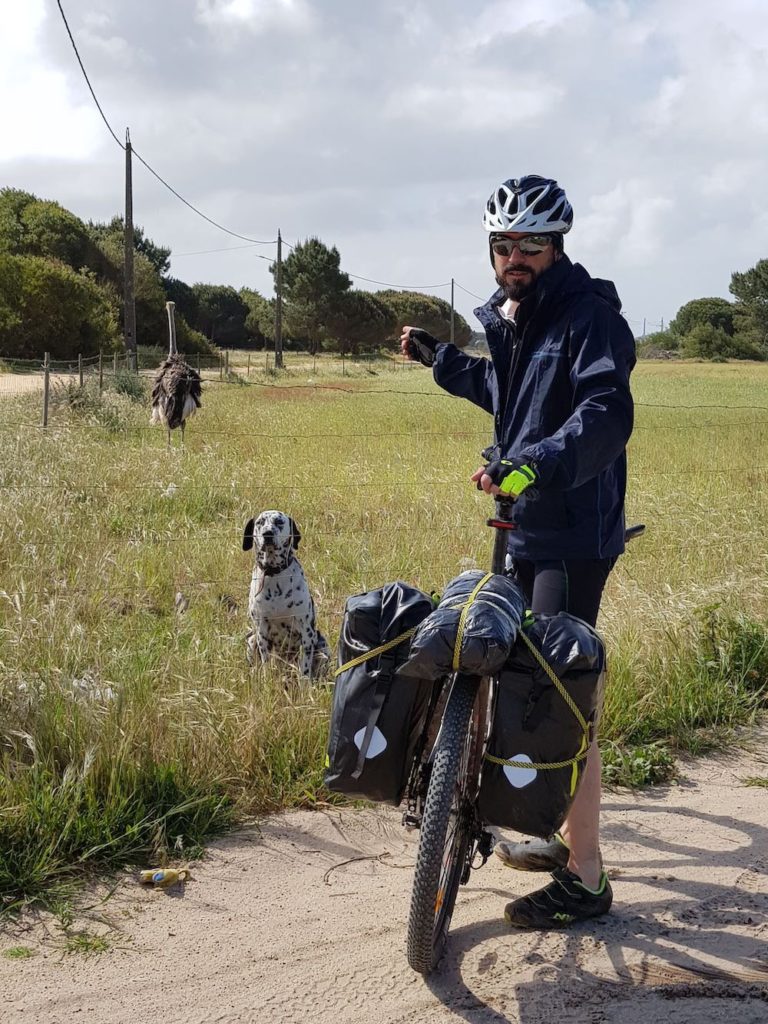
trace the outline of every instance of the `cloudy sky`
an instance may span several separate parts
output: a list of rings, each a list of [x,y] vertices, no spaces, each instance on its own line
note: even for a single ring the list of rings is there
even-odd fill
[[[87,0],[61,0],[81,57],[107,119],[121,141],[128,125],[135,150],[188,201],[233,232],[260,240],[274,240],[279,227],[289,243],[314,235],[337,248],[357,287],[377,289],[362,278],[417,288],[456,280],[456,307],[477,327],[471,309],[493,289],[481,213],[491,190],[505,178],[533,172],[558,178],[576,210],[566,249],[594,275],[614,279],[635,332],[670,319],[689,298],[728,294],[730,275],[768,256],[768,101],[768,4],[763,0],[465,0]],[[0,19],[0,182],[58,201],[85,219],[107,219],[122,210],[124,155],[101,119],[80,71],[55,0],[4,2]],[[152,239],[173,249],[172,273],[184,280],[247,285],[272,294],[267,260],[276,247],[247,245],[195,215],[135,161],[134,217]],[[434,293],[450,299],[449,286]]]

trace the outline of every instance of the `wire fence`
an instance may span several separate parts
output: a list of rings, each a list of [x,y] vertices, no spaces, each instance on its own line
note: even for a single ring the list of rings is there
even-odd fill
[[[319,384],[313,379],[319,374],[324,377],[338,377],[402,373],[415,369],[419,365],[392,353],[373,352],[354,354],[327,352],[313,353],[301,350],[283,351],[281,371],[276,370],[274,351],[252,352],[222,350],[219,354],[193,353],[183,357],[206,383],[211,383],[303,388],[323,387],[339,390],[355,390],[329,384]],[[0,357],[0,399],[37,393],[41,395],[41,418],[47,426],[47,411],[51,388],[67,384],[82,387],[98,384],[99,389],[112,388],[132,372],[130,360],[126,352],[104,353],[88,356],[79,355],[70,359],[23,359]],[[140,351],[137,359],[138,375],[145,378],[152,378],[166,355],[158,350]],[[304,384],[278,384],[274,378],[282,371],[307,373],[310,379]]]
[[[70,423],[57,423],[51,417],[51,409],[62,390],[67,393],[67,406],[77,406],[76,392],[91,389],[132,392],[131,382],[138,380],[150,383],[156,371],[139,370],[138,377],[124,356],[104,360],[97,356],[80,361],[52,361],[46,365],[34,360],[4,361],[4,372],[0,374],[0,399],[27,398],[23,409],[27,413],[36,406],[39,413],[38,423],[30,422],[28,415],[16,420],[2,418],[6,426],[42,427],[48,429],[70,429]],[[310,379],[305,383],[286,383],[281,379],[259,379],[256,366],[233,366],[221,361],[206,368],[201,359],[200,372],[205,385],[252,387],[284,395],[288,392],[337,392],[351,397],[364,398],[374,395],[412,396],[421,400],[453,400],[454,396],[442,391],[432,392],[404,387],[383,387],[369,379],[359,377],[359,369],[370,365],[363,359],[345,361],[340,357],[314,357],[295,352],[297,359],[311,360],[317,374],[317,359],[322,358],[322,375],[338,376],[338,367],[344,363],[350,376],[357,370],[358,379],[353,386]],[[709,427],[723,429],[765,425],[767,419],[761,415],[746,418],[745,413],[768,414],[768,405],[741,403],[662,403],[635,401],[635,408],[669,412],[698,411],[714,414],[712,418],[672,424],[673,429],[696,431]],[[330,433],[316,432],[311,435],[288,433],[241,432],[207,426],[206,435],[265,439],[392,437],[413,436],[413,431]],[[488,437],[487,431],[444,431],[418,431],[418,436],[439,435]],[[418,368],[418,364],[389,360],[384,372],[396,373]],[[148,426],[125,423],[119,429],[127,435],[153,430]],[[98,423],[80,422],[77,428],[87,430],[101,429]],[[723,411],[741,414],[731,419],[724,419],[718,414]],[[379,376],[381,369],[370,369],[371,376]],[[306,365],[297,362],[297,369],[307,369]],[[268,364],[267,377],[274,371]]]

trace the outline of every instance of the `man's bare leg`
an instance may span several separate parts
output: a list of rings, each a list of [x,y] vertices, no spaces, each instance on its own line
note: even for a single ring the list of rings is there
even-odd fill
[[[602,873],[599,839],[599,829],[601,790],[601,759],[597,742],[593,741],[589,751],[585,770],[576,795],[561,833],[570,849],[568,869],[578,876],[589,889],[598,889]]]

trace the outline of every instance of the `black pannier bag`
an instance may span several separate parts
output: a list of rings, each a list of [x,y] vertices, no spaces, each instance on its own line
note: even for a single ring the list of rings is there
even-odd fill
[[[411,642],[409,660],[399,671],[399,675],[435,680],[456,671],[482,675],[494,674],[501,670],[511,654],[525,611],[525,599],[518,585],[506,576],[471,569],[455,578],[446,588],[438,607],[418,628]]]
[[[547,839],[553,835],[564,822],[586,765],[586,753],[594,735],[601,703],[605,658],[603,642],[595,630],[584,621],[562,612],[553,616],[535,616],[533,623],[524,625],[509,662],[500,673],[494,722],[483,768],[478,804],[480,816],[486,823]],[[552,671],[559,683],[559,688],[551,676]]]
[[[351,597],[347,599],[338,648],[339,669],[351,663],[351,667],[337,673],[333,697],[325,779],[327,788],[355,797],[398,805],[403,795],[424,727],[433,685],[430,681],[398,678],[396,671],[408,656],[410,636],[414,628],[432,612],[434,605],[431,596],[398,580],[379,589]],[[401,642],[386,647],[399,637]]]

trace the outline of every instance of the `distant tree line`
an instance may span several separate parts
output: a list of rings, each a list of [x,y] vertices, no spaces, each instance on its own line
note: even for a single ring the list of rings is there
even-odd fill
[[[55,360],[122,349],[124,221],[119,216],[106,223],[84,222],[57,203],[18,189],[0,189],[0,356],[40,359],[47,350]],[[284,347],[318,352],[325,349],[352,354],[397,347],[401,324],[412,322],[447,340],[451,330],[451,309],[447,301],[418,292],[388,290],[375,293],[353,289],[351,278],[340,269],[340,253],[314,237],[292,246],[282,265]],[[216,347],[266,348],[274,346],[275,300],[252,289],[202,283],[189,285],[169,274],[171,250],[152,241],[136,227],[134,260],[137,343],[142,347],[167,344],[166,300],[175,301],[178,347],[183,353],[214,352]],[[454,340],[463,347],[473,334],[463,317],[454,313]],[[276,263],[269,268],[274,278]]]
[[[721,297],[706,297],[692,300],[682,306],[666,331],[655,332],[638,340],[638,354],[642,357],[651,358],[664,355],[720,361],[727,359],[768,360],[768,259],[763,259],[745,273],[732,273],[729,289],[734,298],[733,302]]]

